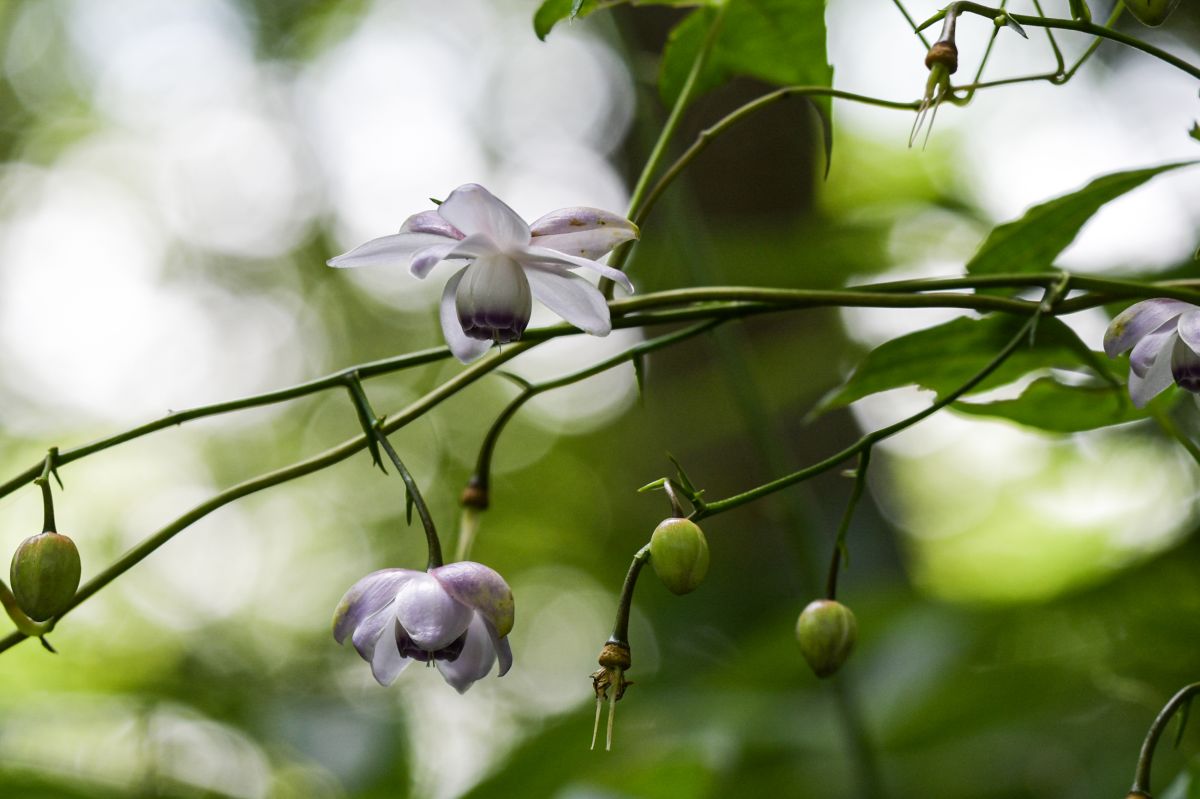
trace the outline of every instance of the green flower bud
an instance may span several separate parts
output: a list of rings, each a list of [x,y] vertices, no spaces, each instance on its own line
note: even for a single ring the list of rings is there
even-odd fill
[[[857,627],[854,614],[849,608],[833,600],[817,600],[810,603],[800,615],[796,627],[796,634],[803,657],[818,677],[823,678],[833,675],[842,665],[850,654],[855,644]]]
[[[709,562],[709,551],[705,537],[699,526],[685,518],[668,518],[659,524],[652,534],[650,545],[651,562],[658,577],[673,594],[680,595],[689,593],[698,587],[707,573]]]
[[[24,540],[13,555],[10,572],[13,593],[20,608],[34,621],[44,621],[62,612],[74,596],[80,582],[81,564],[77,548],[69,537],[53,532],[44,532]]]
[[[1139,21],[1148,26],[1156,26],[1161,25],[1179,4],[1179,0],[1125,0],[1125,6]]]

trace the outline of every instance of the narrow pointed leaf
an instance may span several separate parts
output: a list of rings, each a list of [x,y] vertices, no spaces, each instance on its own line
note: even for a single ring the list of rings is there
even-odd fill
[[[1030,208],[1022,217],[994,228],[968,263],[966,269],[971,275],[1044,272],[1052,268],[1055,258],[1074,241],[1080,230],[1105,204],[1140,186],[1159,174],[1196,163],[1188,161],[1110,174],[1097,178],[1079,190]]]
[[[1077,432],[1140,420],[1148,417],[1148,411],[1133,406],[1124,387],[1108,385],[1073,386],[1064,384],[1051,377],[1045,377],[1032,382],[1017,398],[986,403],[958,402],[952,406],[955,411],[969,415],[1002,418],[1030,427],[1057,433]]]
[[[644,393],[645,371],[646,368],[644,355],[639,354],[632,359],[638,395],[638,401],[640,405],[644,405]]]
[[[886,342],[868,354],[847,382],[823,401],[817,411],[825,411],[843,406],[870,394],[910,385],[933,390],[940,397],[954,391],[978,373],[1011,339],[1025,322],[1020,318],[995,315],[979,319],[963,317]],[[1097,356],[1080,352],[1079,338],[1060,319],[1042,318],[1034,345],[1021,347],[973,391],[978,392],[1009,383],[1034,370],[1050,368],[1076,368],[1089,365]]]

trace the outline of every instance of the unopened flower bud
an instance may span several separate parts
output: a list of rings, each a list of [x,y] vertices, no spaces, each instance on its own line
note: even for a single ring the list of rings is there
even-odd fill
[[[13,557],[10,572],[13,593],[21,610],[35,621],[44,621],[64,611],[74,596],[80,582],[81,564],[77,548],[69,537],[48,531],[25,539],[18,547]]]
[[[856,640],[857,625],[853,612],[842,604],[832,600],[816,600],[807,605],[799,617],[796,627],[796,635],[803,657],[818,677],[823,678],[833,675],[842,665],[851,653]]]
[[[1139,21],[1148,26],[1159,26],[1166,20],[1179,4],[1179,0],[1125,0],[1125,6]]]
[[[704,534],[699,526],[685,518],[668,518],[659,524],[652,534],[650,545],[651,564],[659,578],[671,592],[677,595],[687,594],[696,589],[704,579],[709,565],[709,550]]]

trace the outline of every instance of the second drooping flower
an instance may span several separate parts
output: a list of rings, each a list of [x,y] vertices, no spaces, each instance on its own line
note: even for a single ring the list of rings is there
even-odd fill
[[[613,213],[586,207],[565,208],[547,214],[529,225],[507,205],[476,183],[457,187],[437,209],[409,216],[399,233],[375,239],[329,261],[329,266],[407,265],[413,275],[422,279],[443,259],[468,262],[447,281],[441,300],[440,320],[447,343],[456,358],[466,363],[483,355],[494,344],[519,340],[529,321],[534,297],[570,323],[592,335],[605,336],[612,330],[609,310],[600,290],[570,270],[578,268],[593,270],[633,291],[625,273],[596,261],[622,242],[637,238],[638,232],[633,223]]]
[[[1200,395],[1200,307],[1178,300],[1157,298],[1136,303],[1117,315],[1109,325],[1104,338],[1105,353],[1111,358],[1130,350],[1129,392],[1134,405],[1141,408],[1173,383],[1190,392]]]

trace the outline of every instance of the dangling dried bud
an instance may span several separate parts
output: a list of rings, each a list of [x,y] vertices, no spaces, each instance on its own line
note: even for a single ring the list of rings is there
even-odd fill
[[[941,33],[929,50],[924,62],[930,73],[910,136],[909,147],[913,144],[927,115],[930,117],[925,139],[926,143],[931,132],[938,108],[952,93],[949,77],[958,70],[958,52],[955,40],[956,14],[948,12],[945,16]]]
[[[13,593],[21,610],[35,621],[44,621],[65,611],[79,586],[81,571],[80,557],[76,546],[69,537],[48,531],[25,539],[18,547],[13,556],[10,572]]]
[[[609,709],[606,740],[606,751],[611,750],[615,715],[615,703],[624,697],[626,689],[634,683],[625,679],[625,673],[631,665],[631,653],[628,645],[622,641],[610,640],[603,647],[598,660],[601,668],[591,674],[596,697],[596,707],[594,727],[591,748],[595,748],[603,704],[607,702]]]
[[[490,501],[488,486],[476,475],[471,476],[460,497],[460,504],[466,508],[473,508],[479,510],[485,510],[489,507]]]
[[[924,63],[928,69],[933,70],[935,65],[942,65],[946,70],[947,74],[954,74],[958,67],[958,52],[955,43],[951,41],[938,41],[933,44],[927,54]]]
[[[810,603],[800,615],[796,627],[796,635],[803,656],[818,678],[824,678],[835,674],[849,656],[856,641],[856,620],[849,608],[833,600],[817,600]]]

